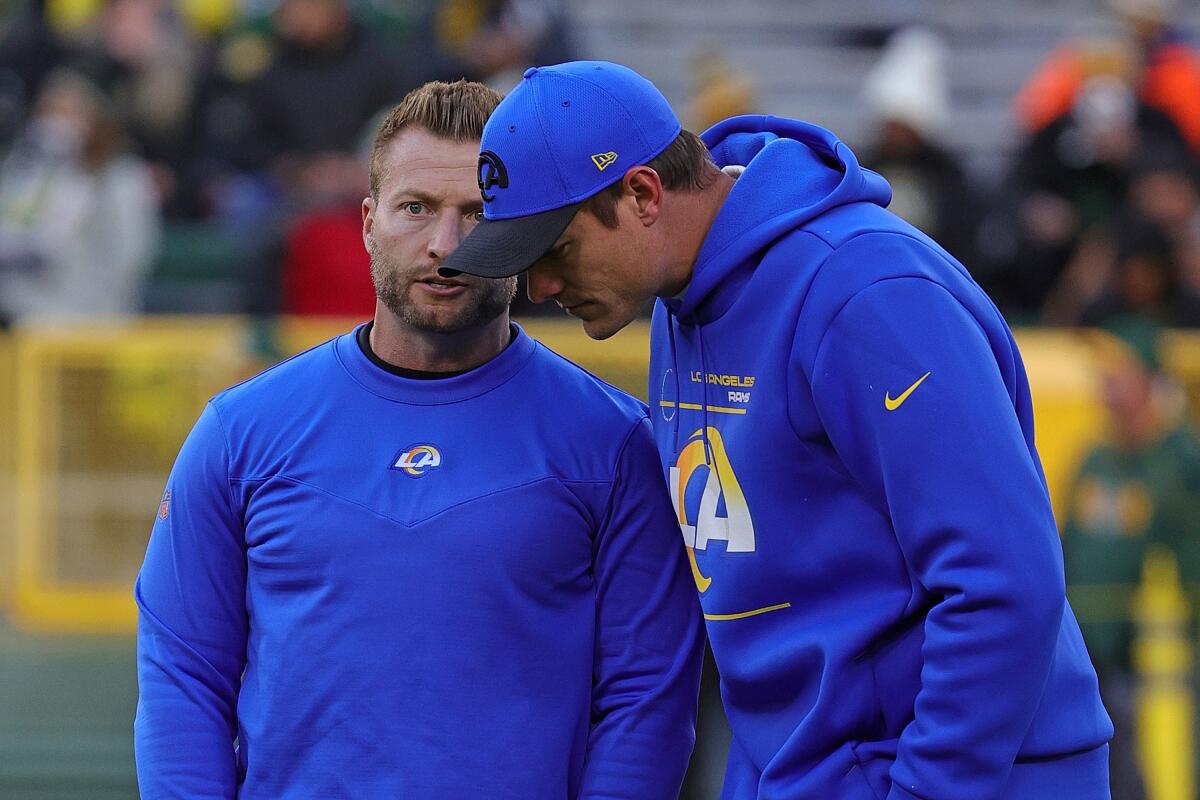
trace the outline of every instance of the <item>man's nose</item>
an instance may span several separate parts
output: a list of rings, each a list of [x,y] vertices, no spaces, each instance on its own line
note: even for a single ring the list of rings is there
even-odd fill
[[[554,276],[545,268],[536,263],[527,271],[527,294],[532,303],[541,303],[553,298],[559,294],[563,288],[562,280]]]
[[[438,217],[435,222],[428,245],[428,255],[435,263],[439,263],[455,250],[467,235],[468,231],[467,221],[456,214],[446,214]]]

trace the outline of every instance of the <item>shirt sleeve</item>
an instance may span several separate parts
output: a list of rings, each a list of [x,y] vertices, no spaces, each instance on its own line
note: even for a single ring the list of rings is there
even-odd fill
[[[596,635],[590,731],[585,769],[578,798],[591,800],[628,798],[676,800],[695,740],[695,723],[703,643],[699,605],[648,422],[643,417],[626,442],[621,453],[607,515],[595,543]]]
[[[140,792],[146,798],[235,798],[237,782],[235,748],[237,699],[244,665],[247,632],[245,547],[242,524],[231,500],[226,443],[215,408],[210,403],[185,442],[169,478],[135,590],[139,613],[137,654],[139,699],[134,728],[135,751]]]
[[[897,542],[914,580],[935,600],[924,622],[923,662],[913,718],[901,732],[888,800],[945,800],[998,797],[1032,721],[1048,679],[1065,604],[1062,556],[1044,479],[1018,419],[1016,381],[1021,366],[1006,337],[994,347],[978,321],[944,287],[922,277],[883,279],[854,294],[835,316],[817,350],[810,374],[814,402],[831,442],[849,472],[892,521]]]

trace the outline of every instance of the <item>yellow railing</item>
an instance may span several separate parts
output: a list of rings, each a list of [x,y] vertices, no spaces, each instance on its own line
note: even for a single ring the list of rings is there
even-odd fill
[[[125,326],[94,327],[83,330],[45,329],[21,331],[11,337],[15,410],[15,525],[10,535],[15,552],[10,594],[14,620],[30,628],[60,632],[125,632],[135,624],[130,591],[157,499],[174,455],[207,397],[229,383],[243,357],[238,324],[232,320],[196,319],[183,324],[149,319]]]
[[[251,329],[244,319],[229,317],[144,318],[130,323],[70,328],[29,328],[0,335],[0,598],[18,624],[31,629],[58,632],[130,632],[136,623],[131,588],[166,476],[178,448],[208,396],[265,366],[250,347]],[[1103,433],[1103,413],[1098,401],[1097,371],[1084,339],[1068,332],[1027,331],[1018,334],[1035,397],[1039,447],[1057,511],[1061,515],[1066,483],[1084,453]],[[606,379],[640,396],[645,397],[648,326],[639,322],[605,343],[590,341],[573,321],[531,320],[525,324],[538,339]],[[353,320],[284,319],[275,328],[274,339],[280,353],[295,353],[352,327]],[[1172,362],[1191,386],[1200,387],[1200,337],[1177,333],[1171,341]]]
[[[1191,611],[1180,582],[1178,564],[1170,550],[1153,548],[1146,555],[1141,583],[1133,604],[1136,632],[1133,653],[1134,668],[1137,675],[1136,710],[1137,755],[1149,800],[1192,800],[1196,797],[1195,762],[1195,698],[1193,688],[1193,647],[1188,623]]]

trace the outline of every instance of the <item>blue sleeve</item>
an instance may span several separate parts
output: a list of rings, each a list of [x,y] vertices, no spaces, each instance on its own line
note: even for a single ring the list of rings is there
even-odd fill
[[[700,608],[648,422],[644,417],[623,446],[607,514],[595,544],[596,629],[591,726],[586,763],[578,797],[582,800],[637,798],[641,800],[676,800],[695,740],[695,723],[703,643]]]
[[[227,446],[215,408],[208,405],[184,444],[171,474],[134,592],[139,609],[137,657],[139,698],[134,728],[135,750],[140,791],[145,798],[235,798],[237,782],[234,743],[237,734],[236,705],[244,665],[247,632],[245,548],[240,514],[234,512],[228,475]]]
[[[1043,694],[1065,605],[1062,556],[1047,493],[1021,427],[1004,374],[1012,371],[1011,352],[998,345],[999,359],[979,322],[941,285],[919,277],[884,279],[859,291],[837,312],[818,349],[810,371],[813,397],[828,436],[848,471],[891,519],[899,547],[913,577],[936,601],[926,616],[923,661],[913,719],[901,732],[888,800],[951,800],[999,796]]]

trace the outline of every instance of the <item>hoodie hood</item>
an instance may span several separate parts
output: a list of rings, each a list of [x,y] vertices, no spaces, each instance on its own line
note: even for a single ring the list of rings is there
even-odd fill
[[[891,199],[891,188],[880,174],[861,167],[851,149],[826,129],[801,121],[764,115],[748,115],[729,118],[700,134],[718,166],[745,166],[713,222],[701,248],[688,289],[681,300],[663,300],[683,323],[699,316],[716,317],[728,307],[756,262],[750,257],[784,235],[835,207],[864,202],[886,207]],[[790,175],[794,179],[781,183],[779,175]],[[742,268],[747,272],[740,280],[736,274]]]

